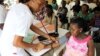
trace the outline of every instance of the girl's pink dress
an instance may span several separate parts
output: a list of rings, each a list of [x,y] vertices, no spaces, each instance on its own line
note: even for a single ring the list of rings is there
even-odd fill
[[[79,40],[75,37],[73,36],[72,35],[67,43],[66,41],[66,48],[65,52],[63,56],[87,56],[88,50],[87,42],[88,44],[88,42],[91,38],[91,36],[87,36],[87,37],[81,40]]]

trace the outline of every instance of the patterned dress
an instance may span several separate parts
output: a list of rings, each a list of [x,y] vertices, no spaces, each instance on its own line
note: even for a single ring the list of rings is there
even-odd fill
[[[87,37],[81,40],[79,40],[75,37],[73,36],[72,35],[67,43],[66,41],[66,48],[65,52],[63,56],[87,56],[88,49],[87,44],[88,42],[91,38],[91,36],[87,36]]]

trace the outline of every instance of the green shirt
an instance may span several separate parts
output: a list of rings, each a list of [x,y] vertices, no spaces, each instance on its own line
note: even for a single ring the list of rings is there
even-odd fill
[[[51,5],[54,10],[57,10],[57,6],[58,8],[57,4],[53,4],[53,2]]]
[[[90,21],[93,17],[93,13],[90,13],[90,12],[86,15],[82,14],[81,10],[77,15],[77,16],[82,18],[87,21]]]

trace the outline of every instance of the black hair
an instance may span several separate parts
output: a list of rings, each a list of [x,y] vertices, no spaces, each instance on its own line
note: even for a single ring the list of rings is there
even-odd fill
[[[19,0],[20,3],[26,3],[31,0]]]
[[[89,10],[89,6],[86,4],[84,4],[80,7],[84,6],[88,7],[87,8],[86,12],[87,11]]]
[[[56,4],[56,0],[52,0],[52,3]]]
[[[51,5],[47,5],[46,8],[53,9]]]
[[[92,10],[95,12],[96,11],[100,11],[100,7],[96,7]]]
[[[62,3],[61,1],[62,6],[65,6],[66,5],[66,1],[62,0]]]
[[[50,10],[49,14],[47,14],[49,18],[50,17],[53,15],[53,9],[51,5],[46,5],[46,8]]]
[[[75,5],[80,5],[80,0],[76,0],[75,3]]]
[[[76,18],[70,21],[72,22],[69,24],[74,23],[72,24],[77,24],[79,28],[82,28],[84,30],[81,32],[85,32],[89,31],[89,25],[88,24],[84,19],[80,18]]]
[[[0,4],[3,4],[4,0],[0,0]]]
[[[80,11],[81,7],[80,5],[74,5],[71,10],[73,10],[73,11],[78,13]]]

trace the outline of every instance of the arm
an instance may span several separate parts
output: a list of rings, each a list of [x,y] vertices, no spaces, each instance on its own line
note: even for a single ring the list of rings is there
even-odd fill
[[[34,48],[36,45],[29,43],[27,43],[23,41],[23,37],[21,36],[17,36],[17,34],[14,38],[13,43],[14,46],[24,48],[24,49],[29,48]]]
[[[40,35],[50,40],[51,39],[55,41],[57,40],[55,38],[50,36],[42,31],[38,28],[32,24],[30,28],[31,30]]]
[[[60,44],[58,43],[53,43],[48,45],[47,44],[46,48],[55,48],[60,46]]]
[[[92,38],[90,41],[89,39],[88,46],[88,56],[94,56],[94,44]]]
[[[67,32],[66,35],[67,38],[69,39],[71,35],[71,32]]]

